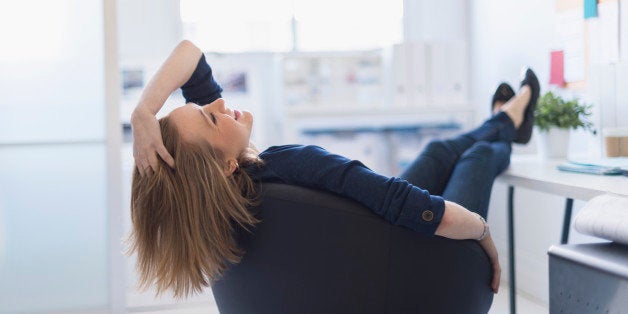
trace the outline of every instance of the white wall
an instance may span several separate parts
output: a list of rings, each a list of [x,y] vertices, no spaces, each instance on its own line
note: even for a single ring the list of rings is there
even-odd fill
[[[517,88],[521,66],[531,66],[537,74],[541,83],[542,92],[548,88],[549,74],[549,56],[553,44],[554,10],[555,1],[539,0],[518,1],[514,0],[493,1],[487,0],[469,1],[470,5],[471,96],[478,113],[478,122],[488,115],[492,93],[499,82],[505,80]],[[519,292],[525,293],[545,302],[548,302],[548,266],[547,251],[550,246],[559,243],[565,202],[563,198],[523,189],[515,189],[515,226],[517,285]],[[496,244],[499,250],[503,270],[502,277],[507,280],[507,187],[497,183],[493,190],[489,214],[489,218]],[[515,145],[514,153],[535,153],[535,135],[527,146]],[[597,240],[579,234],[572,229],[570,242],[588,242]],[[574,217],[584,203],[577,200],[574,205]]]
[[[468,39],[468,9],[470,1],[452,0],[426,1],[427,0],[404,0],[404,41],[443,40]]]
[[[521,67],[527,65],[533,67],[541,82],[542,90],[547,87],[549,51],[552,41],[554,1],[541,0],[521,1],[509,0],[501,1],[477,0],[470,3],[471,98],[478,112],[478,121],[488,114],[490,100],[495,87],[501,81],[508,81],[516,88]],[[515,194],[515,225],[517,280],[518,288],[546,302],[548,298],[548,272],[546,252],[549,246],[558,242],[560,234],[562,199],[522,189],[516,189]],[[494,188],[489,211],[489,221],[492,227],[493,236],[500,252],[500,258],[504,271],[502,276],[507,279],[507,187],[496,183]],[[520,151],[520,147],[514,147]]]
[[[515,89],[518,85],[519,72],[522,66],[531,66],[537,74],[541,83],[542,89],[546,89],[549,72],[549,53],[552,43],[554,1],[540,0],[519,1],[513,0],[496,1],[484,0],[470,1],[470,29],[472,98],[478,110],[488,116],[490,99],[495,88],[500,81],[509,81]],[[478,119],[483,119],[481,114]]]
[[[508,81],[516,88],[521,67],[527,65],[534,67],[545,90],[548,72],[548,58],[552,40],[554,1],[538,0],[524,2],[512,0],[499,1],[479,0],[470,1],[456,0],[438,1],[416,0],[405,0],[404,5],[404,41],[454,39],[465,39],[469,42],[470,60],[470,106],[475,110],[476,123],[480,122],[489,115],[490,101],[493,91],[499,82]],[[562,218],[563,199],[518,188],[515,195],[518,287],[541,300],[547,300],[548,281],[546,252],[548,247],[559,241]],[[504,271],[501,277],[507,281],[507,232],[506,199],[507,187],[497,184],[494,188],[489,215],[489,219]],[[534,152],[534,138],[531,145],[515,148],[515,152]]]
[[[148,83],[148,81],[167,57],[172,50],[182,39],[182,27],[180,13],[179,0],[118,0],[117,14],[118,30],[118,45],[120,69],[143,70],[144,85]],[[119,115],[122,122],[128,123],[132,112],[141,93],[141,88],[123,94]],[[167,104],[182,104],[182,97],[173,97],[167,101]]]
[[[118,9],[119,49],[120,60],[124,62],[140,60],[143,58],[153,58],[164,59],[181,39],[182,26],[181,24],[179,2],[178,0],[118,0]]]

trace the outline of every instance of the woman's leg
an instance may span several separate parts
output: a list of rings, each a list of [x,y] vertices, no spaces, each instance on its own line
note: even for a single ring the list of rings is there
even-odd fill
[[[479,127],[469,132],[447,140],[439,140],[431,141],[417,158],[398,176],[414,185],[427,190],[432,194],[437,195],[442,195],[454,169],[459,162],[460,157],[471,147],[478,142],[486,142],[501,141],[509,143],[516,137],[516,130],[512,121],[505,112],[500,112],[486,121]]]
[[[434,140],[428,143],[428,144],[421,153],[399,176],[401,178],[420,188],[427,190],[434,195],[441,195],[460,154],[459,146],[463,146],[463,144],[456,143],[457,139],[451,139],[449,140]]]
[[[442,195],[447,185],[451,180],[452,173],[462,155],[468,149],[478,142],[498,142],[511,143],[517,136],[517,128],[521,125],[525,111],[530,102],[531,92],[530,88],[526,85],[519,90],[518,94],[502,105],[499,112],[487,120],[479,127],[469,132],[448,140],[431,142],[417,158],[399,177],[417,186],[428,190],[431,194]]]
[[[446,200],[452,201],[457,203],[472,211],[476,212],[486,218],[493,183],[496,177],[509,166],[511,151],[511,142],[499,141],[491,142],[479,141],[462,154],[458,162],[454,168],[449,181],[446,186],[442,195]]]

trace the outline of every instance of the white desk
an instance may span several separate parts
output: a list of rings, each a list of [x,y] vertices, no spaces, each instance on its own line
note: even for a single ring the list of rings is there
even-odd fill
[[[542,161],[537,156],[519,155],[514,155],[511,160],[511,165],[505,172],[498,177],[498,182],[506,184],[558,195],[581,200],[588,200],[596,196],[607,193],[613,193],[628,196],[628,177],[622,176],[604,176],[574,173],[558,171],[555,167],[565,160],[554,160]]]
[[[561,243],[565,244],[568,240],[572,209],[573,199],[588,200],[596,196],[608,193],[616,194],[628,197],[628,176],[604,176],[557,171],[556,166],[565,160],[541,160],[536,156],[529,156],[521,155],[512,157],[510,167],[497,178],[497,182],[503,183],[509,186],[508,192],[509,248],[510,290],[510,305],[511,313],[515,314],[515,296],[516,292],[515,277],[514,238],[514,187],[519,187],[556,195],[566,197],[566,202]]]

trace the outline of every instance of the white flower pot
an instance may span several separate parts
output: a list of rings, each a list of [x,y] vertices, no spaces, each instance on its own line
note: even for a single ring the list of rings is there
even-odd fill
[[[564,129],[556,128],[552,127],[547,131],[542,131],[537,129],[538,146],[538,150],[539,154],[542,159],[547,159],[566,158],[567,156],[569,145],[570,129]]]

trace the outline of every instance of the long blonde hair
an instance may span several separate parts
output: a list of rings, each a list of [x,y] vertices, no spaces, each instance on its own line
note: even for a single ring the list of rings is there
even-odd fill
[[[129,254],[137,253],[137,269],[140,275],[139,286],[144,289],[155,283],[158,295],[171,288],[177,298],[200,292],[218,278],[230,264],[238,263],[244,252],[237,247],[234,232],[235,223],[247,229],[260,221],[247,209],[256,204],[256,185],[243,168],[252,163],[261,163],[254,152],[245,151],[239,159],[240,168],[231,175],[225,176],[223,154],[208,144],[189,143],[182,140],[177,129],[167,116],[159,121],[164,144],[175,160],[175,170],[160,159],[161,166],[152,174],[141,176],[136,168],[133,174],[131,197],[131,214],[133,229],[129,237]]]

